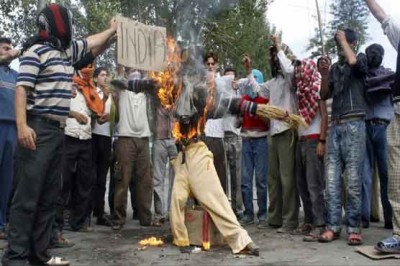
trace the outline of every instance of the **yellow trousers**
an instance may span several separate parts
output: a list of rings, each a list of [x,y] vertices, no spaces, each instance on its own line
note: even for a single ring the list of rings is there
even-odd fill
[[[246,230],[241,227],[233,211],[220,183],[218,176],[213,163],[213,156],[206,146],[203,142],[191,143],[185,150],[185,163],[182,165],[182,152],[180,152],[176,160],[172,162],[175,172],[175,178],[172,191],[170,213],[170,223],[175,245],[180,246],[189,246],[189,241],[187,229],[185,225],[185,206],[190,193],[195,197],[200,204],[209,214],[214,223],[234,253],[240,252],[252,241]]]

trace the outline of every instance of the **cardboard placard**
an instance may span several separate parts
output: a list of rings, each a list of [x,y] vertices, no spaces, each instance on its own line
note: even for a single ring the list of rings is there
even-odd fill
[[[185,210],[185,224],[188,232],[190,244],[197,246],[203,246],[203,217],[205,210],[199,206],[194,207],[196,208],[191,208],[187,207]],[[211,219],[209,218],[208,226],[206,234],[207,234],[208,238],[211,248],[214,246],[220,246],[225,244],[224,240],[222,236]]]
[[[382,253],[378,251],[373,247],[375,246],[362,246],[356,248],[356,252],[357,252],[369,258],[374,260],[391,259],[400,259],[400,254],[394,254]]]
[[[166,28],[153,26],[149,26],[144,24],[124,17],[118,16],[117,18],[118,26],[117,33],[118,37],[117,42],[117,60],[119,64],[136,69],[147,71],[163,71],[167,65],[166,57],[167,53],[166,38]]]

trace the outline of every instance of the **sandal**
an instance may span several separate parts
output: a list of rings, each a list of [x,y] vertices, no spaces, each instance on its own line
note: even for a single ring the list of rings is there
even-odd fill
[[[352,245],[351,246],[355,245],[359,245],[363,244],[362,238],[362,234],[360,233],[350,233],[348,236],[348,245]]]
[[[60,266],[66,266],[70,265],[70,262],[60,257],[51,257],[46,263],[45,261],[45,265]]]
[[[381,241],[376,244],[375,249],[383,253],[398,254],[400,254],[400,237],[398,237],[392,236]]]
[[[332,230],[326,230],[318,237],[318,241],[324,243],[332,242],[334,240],[338,239],[340,237],[340,233],[339,232],[335,232]]]

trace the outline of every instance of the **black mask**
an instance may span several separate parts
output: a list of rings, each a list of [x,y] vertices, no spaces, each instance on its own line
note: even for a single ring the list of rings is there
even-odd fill
[[[381,45],[377,44],[372,44],[366,48],[366,54],[368,66],[370,68],[375,68],[379,67],[382,63],[384,55],[384,49]]]

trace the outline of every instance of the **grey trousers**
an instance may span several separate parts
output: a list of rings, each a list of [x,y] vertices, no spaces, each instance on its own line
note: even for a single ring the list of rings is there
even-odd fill
[[[216,170],[225,194],[227,194],[227,185],[226,168],[226,164],[225,151],[224,142],[223,138],[205,137],[204,141],[208,148],[211,152],[213,155],[215,168]]]
[[[173,168],[170,166],[166,167],[170,160],[177,157],[177,150],[174,139],[170,138],[170,139],[155,140],[153,144],[153,152],[152,152],[154,172],[153,180],[154,188],[154,205],[155,217],[156,219],[165,218],[167,213],[169,209],[172,187],[174,176]],[[168,181],[168,189],[166,189],[166,181]]]
[[[325,208],[324,191],[325,187],[324,174],[324,163],[323,159],[319,158],[316,153],[316,149],[318,144],[318,139],[311,139],[303,141],[297,141],[296,158],[296,179],[298,192],[303,204],[304,214],[304,223],[320,226],[325,225]]]
[[[234,133],[225,132],[224,142],[227,161],[227,168],[229,175],[227,175],[229,179],[230,186],[231,204],[233,210],[235,214],[237,214],[243,211],[243,203],[241,189],[241,181],[242,175],[241,176],[242,153],[242,138]]]
[[[296,133],[292,131],[292,129],[270,137],[269,152],[269,175],[268,184],[270,204],[268,212],[269,224],[293,229],[298,227],[299,199],[296,184],[295,167],[296,141]]]

